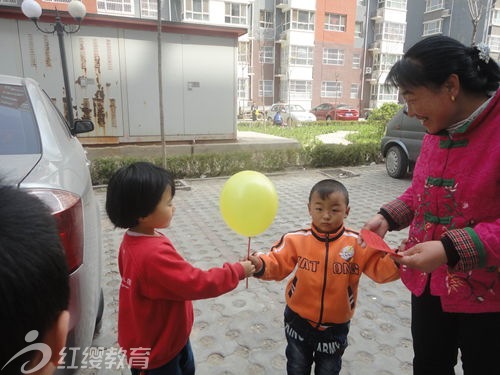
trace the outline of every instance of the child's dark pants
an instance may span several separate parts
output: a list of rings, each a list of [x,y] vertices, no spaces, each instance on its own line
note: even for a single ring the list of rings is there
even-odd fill
[[[315,329],[310,323],[302,318],[287,306],[284,315],[285,333],[287,340],[286,354],[287,360],[287,371],[288,375],[299,375],[310,374],[312,365],[314,362],[316,375],[336,375],[340,372],[342,361],[342,356],[347,346],[347,337],[350,323],[337,324],[322,330]]]

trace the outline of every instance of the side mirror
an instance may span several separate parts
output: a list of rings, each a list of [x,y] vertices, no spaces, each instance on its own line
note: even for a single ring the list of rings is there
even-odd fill
[[[73,135],[90,132],[94,130],[94,125],[92,121],[90,120],[75,120],[74,123],[72,131]]]

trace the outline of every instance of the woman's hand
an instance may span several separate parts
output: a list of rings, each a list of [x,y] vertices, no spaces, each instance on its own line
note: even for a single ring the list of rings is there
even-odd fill
[[[376,233],[382,238],[384,237],[387,232],[389,228],[389,224],[385,218],[381,214],[377,214],[371,218],[368,222],[366,222],[362,229],[366,229]],[[363,239],[361,235],[358,238],[358,243],[364,247],[367,246]]]
[[[402,257],[392,257],[398,263],[406,266],[410,268],[414,268],[428,273],[433,271],[442,265],[447,263],[448,260],[443,245],[440,241],[429,241],[420,243],[409,249],[404,251],[399,251],[398,254]]]

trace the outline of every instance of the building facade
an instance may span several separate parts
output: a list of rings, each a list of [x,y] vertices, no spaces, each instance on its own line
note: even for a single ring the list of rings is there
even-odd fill
[[[236,139],[236,118],[254,105],[263,110],[278,102],[291,102],[309,109],[322,103],[347,104],[359,109],[361,117],[387,102],[399,102],[398,90],[384,83],[389,70],[408,48],[421,38],[436,34],[450,35],[466,44],[483,42],[489,45],[492,57],[498,61],[500,53],[500,0],[162,0],[161,6],[163,101],[167,141]],[[89,117],[97,125],[88,142],[101,143],[143,142],[158,141],[160,124],[158,71],[157,0],[83,0],[88,13],[79,32],[65,37],[69,63],[76,118]],[[21,0],[0,0],[0,46],[6,53],[0,62],[0,73],[31,76],[41,82],[62,111],[65,103],[56,37],[39,33],[20,11]],[[65,13],[68,0],[37,0],[48,13],[39,21],[42,26],[50,24],[55,8]],[[62,20],[72,22],[66,14]]]
[[[476,13],[470,11],[468,2],[464,0],[363,0],[256,0],[248,2],[248,33],[239,38],[238,73],[238,104],[240,112],[255,104],[259,107],[266,108],[276,102],[291,102],[309,109],[323,102],[348,104],[360,109],[362,116],[385,103],[398,101],[398,90],[384,83],[389,70],[410,46],[422,38],[436,34],[449,35],[467,44],[484,42],[489,45],[492,57],[498,60],[500,47],[500,1],[490,0],[472,0]],[[477,21],[473,28],[473,18]]]

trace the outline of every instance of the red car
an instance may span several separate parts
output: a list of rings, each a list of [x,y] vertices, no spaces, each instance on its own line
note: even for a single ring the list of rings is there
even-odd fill
[[[335,105],[331,103],[323,103],[313,108],[310,112],[314,114],[318,120],[328,120],[326,121],[334,120],[338,120],[357,121],[359,117],[359,111],[348,105],[342,104]]]

